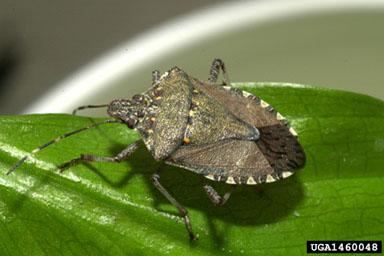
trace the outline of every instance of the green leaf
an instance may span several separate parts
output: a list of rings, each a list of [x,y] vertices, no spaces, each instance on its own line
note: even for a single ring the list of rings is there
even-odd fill
[[[263,98],[289,119],[297,132],[308,157],[306,166],[295,175],[285,180],[259,186],[241,186],[234,193],[225,206],[219,207],[212,206],[202,189],[199,175],[174,167],[163,167],[162,183],[189,211],[193,228],[199,236],[198,242],[190,243],[183,223],[176,211],[150,183],[150,175],[162,165],[154,161],[143,145],[128,161],[119,164],[99,163],[78,165],[60,175],[55,166],[76,157],[81,153],[89,153],[112,156],[140,137],[136,133],[119,124],[107,124],[60,141],[32,157],[11,175],[5,175],[6,171],[19,159],[38,146],[59,135],[90,124],[93,120],[89,118],[66,115],[1,116],[0,122],[0,255],[214,255],[218,253],[233,255],[306,255],[306,240],[384,239],[384,171],[384,102],[364,95],[291,84],[236,84],[236,86]],[[228,185],[211,182],[221,193],[228,189]]]

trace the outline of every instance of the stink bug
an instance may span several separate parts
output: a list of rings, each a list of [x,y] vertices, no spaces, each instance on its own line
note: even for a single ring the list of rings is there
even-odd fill
[[[271,182],[288,177],[297,169],[305,165],[305,154],[297,139],[297,135],[293,128],[289,126],[288,121],[270,105],[261,99],[244,91],[229,87],[229,82],[224,63],[219,59],[215,59],[212,64],[208,82],[203,82],[190,76],[176,66],[161,76],[158,71],[153,71],[153,83],[151,88],[144,93],[133,96],[131,100],[123,99],[113,100],[110,104],[82,106],[74,110],[74,114],[79,110],[86,108],[107,107],[107,112],[113,119],[91,125],[65,134],[33,150],[32,155],[62,139],[101,124],[118,122],[126,125],[131,129],[137,130],[154,159],[198,173],[209,179],[239,185],[252,185]],[[82,162],[120,162],[130,156],[138,147],[138,140],[113,157],[107,157],[91,155],[82,155],[59,166],[61,171]],[[160,184],[160,175],[158,171],[151,176],[153,184],[178,210],[183,219],[191,240],[197,239],[192,230],[187,210]],[[231,195],[229,191],[222,197],[209,185],[205,183],[203,187],[212,202],[216,205],[223,205]],[[26,155],[9,170],[8,174],[12,172],[26,160]],[[224,83],[220,85],[216,84],[220,69],[224,76]]]

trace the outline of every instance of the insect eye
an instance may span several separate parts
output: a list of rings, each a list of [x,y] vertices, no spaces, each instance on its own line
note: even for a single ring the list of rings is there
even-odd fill
[[[137,124],[137,120],[133,118],[131,118],[126,122],[128,126],[128,127],[132,129],[135,128],[136,124]]]
[[[137,94],[132,97],[132,98],[134,102],[138,103],[142,103],[144,99],[143,95]]]

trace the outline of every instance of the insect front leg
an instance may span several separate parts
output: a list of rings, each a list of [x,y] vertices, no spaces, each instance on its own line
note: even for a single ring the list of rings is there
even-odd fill
[[[119,153],[114,157],[108,157],[100,156],[85,154],[81,154],[80,157],[76,158],[73,159],[58,166],[61,172],[73,166],[83,162],[111,162],[118,163],[128,158],[133,152],[137,150],[139,145],[138,141],[136,141]]]
[[[214,59],[211,66],[210,71],[210,76],[208,80],[210,83],[215,84],[217,81],[218,75],[220,71],[220,69],[222,70],[224,78],[224,82],[223,85],[230,85],[230,83],[228,75],[224,62],[220,59]]]
[[[168,201],[178,209],[180,215],[183,219],[187,230],[189,235],[190,240],[197,240],[197,238],[194,234],[192,230],[192,227],[189,218],[187,210],[164,188],[159,181],[160,177],[159,173],[154,173],[151,177],[151,179],[155,187],[166,197]]]
[[[208,197],[212,202],[214,204],[217,206],[221,206],[225,204],[230,197],[231,194],[233,190],[233,186],[231,190],[225,193],[223,197],[221,197],[215,189],[211,186],[206,184],[203,187],[208,196]]]

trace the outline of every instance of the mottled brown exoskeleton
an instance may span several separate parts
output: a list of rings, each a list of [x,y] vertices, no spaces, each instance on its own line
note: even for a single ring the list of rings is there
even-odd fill
[[[269,104],[259,98],[244,91],[229,87],[229,82],[224,63],[219,59],[215,59],[212,64],[208,82],[201,81],[190,76],[181,69],[174,67],[160,77],[158,70],[153,72],[153,85],[147,92],[133,96],[131,100],[123,99],[113,100],[110,104],[81,106],[74,111],[86,108],[108,107],[107,113],[114,119],[95,124],[63,135],[33,150],[33,154],[54,143],[66,137],[104,123],[120,122],[139,132],[143,141],[155,160],[186,169],[202,175],[209,179],[238,185],[242,184],[251,185],[267,182],[271,182],[288,177],[305,164],[305,154],[297,139],[297,135],[293,128],[289,126],[288,121]],[[129,146],[114,157],[108,157],[89,155],[82,155],[59,166],[62,171],[81,162],[120,162],[130,156],[138,147],[138,141]],[[160,175],[158,171],[151,176],[153,184],[178,210],[183,219],[191,241],[196,239],[191,226],[187,211],[160,183]],[[204,183],[203,187],[211,201],[216,205],[222,205],[229,199],[230,191],[221,197],[210,185]],[[221,69],[225,77],[223,85],[216,85],[218,74]],[[12,172],[26,160],[27,155],[14,165],[8,173]]]

